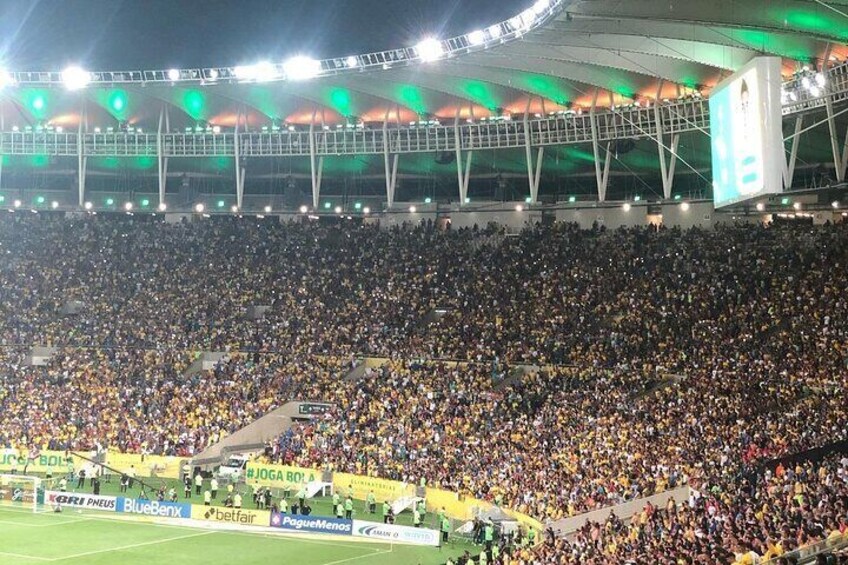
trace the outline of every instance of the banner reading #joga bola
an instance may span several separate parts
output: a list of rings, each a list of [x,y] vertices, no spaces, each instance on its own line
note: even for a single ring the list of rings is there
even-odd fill
[[[255,484],[275,488],[282,488],[297,489],[304,483],[320,480],[320,473],[316,470],[292,466],[272,465],[253,462],[249,462],[247,467],[246,476],[246,482],[249,484]]]
[[[57,475],[67,470],[69,457],[76,470],[87,462],[63,451],[57,451],[41,450],[36,457],[30,460],[26,452],[15,449],[0,450],[0,473],[14,470],[19,473],[23,473],[25,466],[28,473],[46,473],[49,469]]]

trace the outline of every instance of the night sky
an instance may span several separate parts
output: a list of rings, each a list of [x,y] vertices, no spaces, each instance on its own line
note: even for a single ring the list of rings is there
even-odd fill
[[[429,33],[446,37],[467,32],[509,18],[532,4],[532,0],[105,0],[1,0],[0,5],[0,64],[11,70],[60,70],[72,62],[92,70],[159,69],[180,67],[247,64],[263,59],[278,61],[299,53],[319,58],[340,56],[412,45]]]

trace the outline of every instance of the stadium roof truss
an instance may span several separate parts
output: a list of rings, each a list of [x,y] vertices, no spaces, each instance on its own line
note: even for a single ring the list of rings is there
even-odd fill
[[[713,85],[759,55],[772,55],[784,58],[784,114],[788,121],[786,183],[790,187],[800,138],[819,118],[803,123],[806,113],[825,114],[818,124],[827,127],[836,179],[843,182],[848,162],[848,143],[841,147],[835,107],[848,99],[848,0],[715,1],[649,0],[541,0],[514,18],[468,34],[444,40],[425,40],[417,46],[319,61],[303,58],[237,67],[120,71],[0,72],[0,154],[65,156],[77,158],[79,205],[85,201],[87,161],[93,157],[145,157],[157,162],[160,201],[164,203],[169,159],[207,157],[231,159],[236,167],[232,185],[239,209],[243,202],[247,158],[300,157],[309,160],[313,207],[319,205],[324,158],[345,155],[374,155],[382,160],[388,206],[393,205],[399,156],[420,153],[447,153],[455,156],[459,203],[466,201],[472,156],[480,150],[514,149],[524,152],[530,199],[537,202],[545,149],[558,145],[590,145],[598,200],[605,200],[614,143],[621,140],[642,140],[653,145],[659,159],[664,198],[671,198],[680,134],[709,131],[709,109],[705,98]],[[810,90],[807,83],[818,78],[822,88]]]

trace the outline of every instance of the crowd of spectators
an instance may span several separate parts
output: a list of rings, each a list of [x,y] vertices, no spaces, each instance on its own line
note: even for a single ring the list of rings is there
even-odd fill
[[[732,513],[732,529],[714,527],[680,552],[702,551],[708,563],[745,550],[762,554],[769,542],[788,549],[784,528],[799,516],[774,502],[767,529],[745,518],[747,503],[774,494],[764,486],[784,479],[757,474],[760,462],[848,438],[845,384],[848,371],[848,297],[844,292],[848,237],[846,226],[742,225],[683,231],[674,229],[580,230],[572,225],[539,226],[509,237],[495,230],[384,230],[360,224],[281,223],[265,219],[216,218],[171,224],[153,216],[95,215],[67,218],[13,213],[0,221],[0,340],[0,443],[62,448],[106,447],[190,456],[293,397],[330,401],[336,408],[308,425],[296,426],[272,446],[274,460],[432,484],[464,492],[552,521],[689,483],[703,496],[650,516],[636,536],[625,523],[599,526],[604,537],[584,530],[574,543],[558,542],[535,557],[543,562],[602,562],[609,555],[647,562],[676,538],[707,527],[699,516]],[[815,517],[845,509],[836,504],[845,494],[844,471],[805,473],[804,487],[817,494],[835,472],[837,478]],[[187,376],[183,372],[199,350],[226,350],[232,353],[214,369]],[[24,367],[26,344],[52,344],[60,350],[46,367]],[[359,354],[387,357],[385,364],[359,380],[342,380]],[[256,304],[271,307],[259,320],[245,314]],[[77,315],[60,314],[71,300],[82,305]],[[520,376],[516,365],[539,365]]]

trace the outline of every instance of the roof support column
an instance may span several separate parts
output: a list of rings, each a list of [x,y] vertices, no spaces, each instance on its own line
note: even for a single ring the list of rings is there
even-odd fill
[[[391,155],[390,148],[388,123],[389,115],[388,109],[384,118],[383,127],[383,145],[384,167],[386,190],[386,196],[387,208],[391,209],[394,204],[397,179],[397,173],[399,154]],[[399,112],[396,110],[398,117]]]
[[[167,106],[163,106],[160,112],[157,134],[157,150],[158,172],[158,179],[159,207],[161,208],[165,205],[167,176],[168,172],[168,159],[165,155],[164,150],[164,134],[169,133],[169,115]]]
[[[841,183],[845,180],[846,166],[848,163],[848,133],[841,154],[838,145],[839,145],[838,134],[836,128],[836,124],[831,94],[826,92],[824,97],[827,114],[827,122],[829,130],[832,151],[836,177],[837,182]]]
[[[792,138],[792,144],[790,150],[789,160],[784,165],[783,177],[784,183],[784,189],[787,190],[791,188],[793,183],[796,160],[803,124],[803,114],[796,116],[794,134]],[[848,136],[846,137],[846,143],[848,144]],[[785,158],[785,151],[784,153],[784,160]],[[848,149],[848,145],[845,148]]]
[[[460,111],[458,107],[455,117],[454,126],[455,147],[460,207],[466,204],[469,184],[472,156],[472,152],[469,150],[466,155],[463,172],[462,138],[459,123]]]
[[[606,198],[606,193],[608,184],[611,159],[610,158],[610,143],[606,143],[606,152],[602,167],[599,140],[599,136],[596,111],[599,90],[596,88],[593,98],[592,104],[590,110],[590,121],[596,178],[599,202],[604,202]]]
[[[87,161],[87,157],[85,153],[84,146],[85,135],[87,132],[87,118],[85,102],[83,99],[82,108],[77,140],[78,147],[78,205],[83,208],[85,201],[85,188]]]
[[[234,158],[236,178],[236,206],[240,212],[243,208],[243,200],[244,188],[245,170],[241,162],[240,132],[241,126],[241,116],[242,118],[241,108],[239,108],[237,114],[234,132]]]
[[[313,207],[316,211],[319,207],[320,201],[320,194],[323,166],[323,157],[319,160],[317,156],[317,142],[315,134],[315,120],[317,112],[317,107],[313,112],[308,133],[309,139],[310,170],[312,191]]]
[[[535,168],[534,166],[531,126],[529,118],[529,113],[532,97],[529,97],[526,108],[523,121],[525,144],[525,153],[527,165],[528,177],[528,182],[531,202],[535,204],[538,200],[538,195],[541,171],[544,154],[544,147],[539,147],[537,154]],[[543,98],[541,103],[545,104]]]
[[[3,157],[4,154],[2,144],[2,136],[0,136],[0,187],[2,187],[2,179]],[[5,131],[5,116],[1,108],[0,111],[0,131]]]

